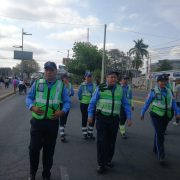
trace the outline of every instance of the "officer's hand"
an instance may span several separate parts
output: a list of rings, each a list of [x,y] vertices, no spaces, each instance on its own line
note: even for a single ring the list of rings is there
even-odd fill
[[[131,107],[132,111],[134,111],[134,106]]]
[[[58,111],[55,111],[52,117],[52,119],[57,119],[65,114],[64,111],[56,110]]]
[[[129,127],[132,125],[132,120],[127,120],[127,123]]]
[[[144,120],[144,116],[141,116],[140,120],[141,118],[142,122]]]
[[[88,123],[91,124],[92,124],[93,120],[93,118],[88,118]]]
[[[32,106],[31,111],[32,111],[37,114],[40,115],[44,114],[44,112],[40,107]]]

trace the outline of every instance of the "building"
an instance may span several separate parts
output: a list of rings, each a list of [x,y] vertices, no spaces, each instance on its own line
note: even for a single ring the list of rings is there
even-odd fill
[[[170,62],[170,64],[172,67],[173,68],[169,70],[180,70],[180,59],[165,59],[163,60],[159,60],[158,62],[154,63],[151,64],[151,72],[153,72],[157,71],[158,67],[160,67],[160,64],[164,61],[166,60],[169,64]]]

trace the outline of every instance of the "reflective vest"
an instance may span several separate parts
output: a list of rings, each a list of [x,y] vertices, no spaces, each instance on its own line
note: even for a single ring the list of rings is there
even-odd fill
[[[108,87],[107,85],[105,86],[101,89],[101,84],[100,87],[100,97],[97,103],[96,110],[96,111],[101,113],[102,114],[106,116],[116,116],[120,114],[121,102],[123,94],[123,91],[121,86],[117,84],[115,89],[113,93],[112,90],[108,89]]]
[[[157,85],[154,89],[155,95],[155,97],[152,103],[151,108],[151,112],[155,113],[156,114],[161,117],[165,116],[165,114],[168,118],[172,118],[173,114],[172,113],[172,101],[173,97],[170,89],[166,88],[167,92],[166,96],[163,96],[159,88],[158,87]]]
[[[82,89],[82,97],[80,102],[84,104],[89,104],[91,99],[92,95],[96,88],[96,85],[93,83],[92,91],[90,92],[87,87],[88,87],[86,83],[84,81],[81,85]]]
[[[32,112],[32,116],[36,119],[38,120],[47,119],[45,118],[51,119],[52,117],[52,116],[56,110],[60,110],[60,103],[62,102],[61,97],[62,95],[63,85],[62,81],[58,80],[57,79],[54,85],[52,85],[51,89],[48,89],[48,87],[45,79],[40,79],[36,81],[36,90],[35,101],[33,106],[40,107],[44,112],[45,113],[41,115],[35,114],[37,113]]]

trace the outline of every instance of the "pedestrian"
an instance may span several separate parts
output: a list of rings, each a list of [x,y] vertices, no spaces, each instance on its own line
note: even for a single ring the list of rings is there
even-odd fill
[[[3,82],[4,84],[4,81],[2,77],[0,77],[0,87],[1,89]]]
[[[127,100],[125,95],[123,93],[122,87],[118,84],[117,83],[118,72],[114,71],[108,71],[107,75],[106,76],[106,83],[103,83],[98,86],[90,101],[88,109],[88,121],[90,124],[93,120],[93,115],[95,111],[96,113],[96,118],[97,140],[97,159],[98,165],[97,172],[101,174],[102,173],[106,172],[106,167],[113,167],[112,160],[114,154],[116,140],[119,124],[119,117],[120,113],[121,105],[124,106],[127,116],[127,120],[128,126],[132,126],[131,115],[131,111],[130,106]]]
[[[7,76],[4,81],[5,88],[9,88],[9,78]]]
[[[131,87],[128,83],[128,79],[130,79],[126,76],[123,76],[121,79],[120,84],[123,90],[123,93],[126,97],[131,107],[132,111],[134,110],[133,99],[132,95],[132,91]],[[125,110],[123,106],[121,106],[120,120],[120,124],[119,126],[120,132],[122,139],[126,139],[127,137],[126,133],[126,129],[125,125],[127,117],[126,114]]]
[[[174,94],[176,101],[177,107],[179,107],[180,109],[180,78],[177,78],[176,80],[176,84],[174,92]],[[180,122],[180,119],[177,117],[175,122],[173,122],[173,125],[178,125],[176,126],[180,125],[179,120]]]
[[[66,136],[65,131],[65,129],[66,125],[69,112],[68,110],[61,118],[60,116],[60,129],[59,127],[61,141],[64,142],[66,141],[65,134]],[[72,85],[69,80],[69,76],[67,74],[63,74],[61,78],[63,82],[66,87],[69,97],[75,96],[74,95],[74,90]]]
[[[94,140],[95,138],[93,134],[93,129],[95,121],[95,119],[89,124],[87,129],[88,112],[88,107],[89,103],[94,91],[95,91],[96,86],[97,85],[92,82],[92,74],[90,72],[86,72],[84,77],[84,81],[82,82],[78,91],[78,97],[80,101],[80,108],[82,116],[82,133],[85,140],[89,139],[93,139]]]
[[[50,180],[51,173],[50,171],[52,167],[53,163],[53,158],[59,126],[59,117],[63,116],[67,112],[69,111],[70,107],[70,100],[66,88],[61,80],[56,80],[57,69],[57,65],[53,62],[49,61],[44,64],[45,78],[39,79],[35,81],[30,90],[27,96],[26,101],[26,105],[32,112],[30,136],[29,154],[30,158],[30,175],[29,180],[35,180],[36,173],[38,169],[39,160],[40,154],[41,149],[43,149],[42,160],[43,166],[43,170],[42,174],[43,180]]]
[[[157,79],[157,84],[154,89],[152,89],[148,96],[144,106],[143,107],[141,113],[141,120],[144,120],[144,117],[145,113],[150,105],[151,103],[150,114],[155,133],[154,138],[154,143],[153,152],[156,154],[160,164],[163,164],[165,159],[164,138],[164,134],[170,119],[172,119],[175,110],[175,115],[178,115],[178,111],[175,100],[174,99],[172,93],[170,89],[166,87],[166,76],[162,75],[159,75]]]
[[[14,92],[16,95],[16,90],[18,86],[19,81],[18,81],[17,77],[15,77],[12,82],[13,84]]]

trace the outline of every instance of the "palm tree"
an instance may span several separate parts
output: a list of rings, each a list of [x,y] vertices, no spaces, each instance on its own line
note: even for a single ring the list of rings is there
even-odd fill
[[[129,55],[131,55],[129,56],[134,55],[134,66],[137,71],[141,66],[142,68],[144,57],[148,57],[149,56],[149,52],[147,51],[148,45],[147,45],[143,43],[143,39],[141,39],[136,41],[134,40],[135,45],[134,46],[134,47],[129,50]]]

